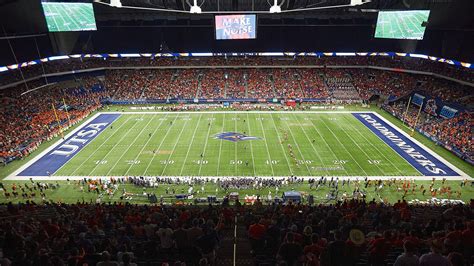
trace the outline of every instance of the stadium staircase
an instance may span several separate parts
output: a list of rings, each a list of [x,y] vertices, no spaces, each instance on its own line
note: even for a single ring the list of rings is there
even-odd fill
[[[302,86],[302,81],[300,73],[296,73],[294,77],[296,79],[298,86],[298,87],[303,98],[305,98],[305,94]]]
[[[229,266],[234,265],[234,256],[235,258],[235,265],[242,265],[244,266],[249,265],[254,265],[254,259],[251,253],[251,248],[250,243],[247,236],[247,231],[244,225],[238,223],[236,226],[235,223],[232,227],[224,229],[220,235],[219,249],[217,253],[217,261],[216,265]],[[234,248],[234,242],[235,244],[235,251]]]
[[[244,73],[244,80],[245,94],[245,98],[248,98],[248,79],[247,81],[248,77],[248,74],[246,73]]]
[[[354,101],[358,102],[362,101],[358,91],[352,82],[350,75],[345,75],[342,77],[329,77],[325,76],[325,84],[333,100],[346,102],[349,101]]]
[[[268,78],[268,79],[271,83],[273,98],[277,97],[276,89],[275,86],[274,77],[272,73],[270,74],[269,74],[267,78]]]
[[[223,98],[227,99],[227,92],[229,84],[228,83],[228,78],[225,78],[225,83],[224,87]],[[228,73],[223,74],[228,76],[226,77],[229,77]]]
[[[197,77],[197,79],[198,83],[196,92],[195,97],[197,99],[198,99],[200,95],[201,97],[202,91],[202,79],[205,74],[201,72],[200,72]]]

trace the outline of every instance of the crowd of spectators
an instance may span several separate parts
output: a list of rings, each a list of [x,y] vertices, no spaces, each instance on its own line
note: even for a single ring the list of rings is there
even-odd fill
[[[0,117],[0,156],[5,162],[16,158],[21,158],[27,155],[37,148],[43,142],[49,140],[55,136],[59,135],[62,128],[68,127],[80,121],[100,106],[100,99],[106,97],[107,93],[100,80],[93,77],[89,77],[76,80],[70,84],[51,84],[44,88],[32,91],[22,95],[26,90],[25,84],[21,84],[12,89],[4,90],[0,96],[0,111],[2,115]],[[33,89],[38,86],[42,86],[47,85],[37,82],[29,83],[29,90]],[[55,113],[53,109],[54,104],[60,125],[58,125]],[[65,102],[68,107],[64,106]]]
[[[1,265],[133,265],[150,263],[148,265],[216,265],[216,252],[218,248],[220,230],[224,227],[223,210],[212,207],[206,208],[179,208],[159,206],[139,206],[127,204],[97,205],[79,203],[71,205],[37,205],[33,204],[17,205],[9,205],[1,210],[3,218],[0,222],[0,230],[2,251]]]
[[[150,71],[151,73],[149,76],[151,77],[147,84],[144,88],[143,94],[143,98],[150,100],[167,99],[169,93],[169,89],[168,84],[171,82],[174,72],[173,70],[160,70],[158,71]]]
[[[415,127],[420,130],[435,138],[442,143],[448,146],[455,148],[463,154],[467,158],[474,160],[474,138],[472,133],[472,129],[474,125],[474,114],[467,112],[463,112],[449,119],[424,112],[421,112],[418,117],[418,108],[410,107],[406,113],[407,101],[399,101],[389,105],[385,105],[384,108],[399,118],[411,127]]]
[[[270,79],[269,71],[264,69],[248,69],[247,74],[248,72],[247,87],[247,93],[249,98],[275,98],[275,93],[273,85]]]
[[[446,145],[456,148],[472,160],[474,157],[474,138],[473,134],[474,122],[474,114],[465,112],[464,112],[453,118],[449,119],[433,117],[425,120],[420,124],[419,128],[423,131],[434,137],[442,142]]]
[[[299,69],[299,74],[301,78],[299,81],[303,90],[304,98],[310,98],[323,99],[328,97],[328,92],[324,82],[324,80],[319,69]]]
[[[422,80],[423,76],[412,76],[411,74],[383,71],[379,70],[359,69],[351,69],[346,71],[350,74],[354,85],[357,89],[362,99],[367,100],[373,95],[390,96],[400,97],[406,95],[417,87],[417,81]]]
[[[274,84],[277,97],[282,98],[289,98],[293,99],[298,98],[303,98],[303,92],[300,86],[300,82],[299,81],[301,78],[298,73],[296,69],[272,69],[272,76]]]
[[[264,205],[257,199],[252,205],[243,204],[236,200],[234,205],[227,199],[219,205],[200,206],[136,205],[116,203],[102,204],[89,204],[82,202],[68,205],[62,204],[37,205],[31,202],[17,205],[9,204],[1,208],[0,233],[2,255],[0,263],[4,265],[121,265],[223,265],[232,260],[223,256],[233,257],[233,245],[224,244],[223,239],[236,228],[246,229],[247,235],[237,236],[237,251],[241,249],[246,240],[252,251],[240,255],[252,259],[254,265],[448,265],[459,266],[472,265],[474,245],[473,201],[470,205],[410,205],[403,201],[391,205],[362,200],[352,200],[340,201],[332,205],[308,205],[289,202]],[[239,262],[244,258],[236,258]]]
[[[227,80],[226,75],[226,71],[222,69],[213,69],[211,70],[204,71],[203,76],[201,80],[201,89],[198,98],[214,99],[219,98],[224,98],[226,91],[226,87]]]
[[[191,99],[196,97],[198,89],[198,85],[199,71],[195,69],[186,69],[184,70],[177,71],[173,77],[171,82],[168,84],[170,93],[169,94],[169,98],[176,99]]]
[[[227,83],[228,84],[226,92],[226,98],[234,99],[238,99],[247,98],[246,88],[247,86],[246,76],[246,72],[241,70],[233,69],[229,69],[225,72],[228,74]]]
[[[465,106],[472,106],[474,103],[474,97],[472,93],[472,87],[467,86],[456,83],[450,82],[446,80],[434,78],[430,77],[425,79],[421,91],[425,92],[426,94],[439,99],[447,103],[459,103]]]
[[[473,263],[474,234],[473,211],[472,207],[459,205],[438,207],[408,205],[404,200],[392,205],[379,204],[374,201],[369,202],[352,200],[327,206],[279,205],[268,206],[257,204],[256,210],[246,212],[244,222],[247,227],[254,257],[257,265],[398,265],[469,265]]]
[[[59,127],[50,107],[52,103],[59,108],[63,100],[73,107],[70,112],[70,120],[76,122],[100,106],[100,99],[129,100],[149,99],[153,100],[205,98],[254,98],[258,99],[279,97],[286,98],[315,98],[337,102],[368,100],[374,94],[388,96],[401,97],[413,91],[420,91],[442,100],[472,106],[473,100],[471,88],[434,77],[369,69],[289,68],[202,69],[123,69],[105,70],[105,82],[93,77],[77,78],[71,82],[60,82],[20,96],[24,91],[46,84],[43,79],[28,82],[28,88],[23,83],[1,91],[1,111],[0,158],[23,157],[34,149],[43,141],[59,134]],[[109,60],[89,59],[52,62],[44,64],[48,71],[68,69],[100,67],[104,65],[149,66],[198,65],[208,63],[212,65],[226,64],[233,65],[286,65],[305,63],[309,65],[316,63],[306,58],[272,58],[254,57],[252,58],[224,58],[204,59],[162,58],[153,60],[137,59],[117,59]],[[419,125],[426,132],[448,145],[454,146],[471,157],[472,147],[472,139],[469,135],[472,124],[472,115],[465,114],[454,119],[446,120],[439,118],[421,119]],[[334,64],[339,64],[362,61],[366,63],[375,60],[362,57],[358,59],[346,58],[334,58]],[[58,115],[62,125],[67,119],[67,113],[59,110]],[[413,124],[414,113],[405,118]],[[418,64],[425,65],[423,61],[413,60]],[[393,62],[393,58],[379,61]],[[321,59],[311,58],[315,60],[330,60],[327,58]],[[409,64],[402,60],[400,64]],[[39,66],[30,66],[33,70]]]

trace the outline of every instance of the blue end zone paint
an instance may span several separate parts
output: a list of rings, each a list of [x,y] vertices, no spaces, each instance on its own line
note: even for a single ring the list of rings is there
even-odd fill
[[[66,139],[44,156],[21,172],[18,176],[45,176],[49,173],[53,174],[62,166],[66,163],[85,146],[104,130],[109,125],[118,118],[121,114],[101,114],[94,119],[75,133]]]
[[[398,154],[404,158],[423,175],[428,176],[460,176],[459,174],[440,161],[431,154],[419,146],[375,115],[370,113],[353,113],[354,116],[365,125],[388,145],[395,150]]]

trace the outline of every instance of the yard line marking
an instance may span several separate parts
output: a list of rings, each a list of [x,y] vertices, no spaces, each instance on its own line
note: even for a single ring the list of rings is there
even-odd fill
[[[112,134],[103,141],[99,147],[94,150],[87,158],[88,159],[83,160],[81,164],[71,173],[71,176],[73,176],[75,172],[83,166],[86,162],[90,160],[94,154],[96,154],[98,150],[105,145],[106,142],[116,134],[120,132],[119,129],[123,127],[132,117],[131,115],[125,122],[124,122],[115,130],[113,134]],[[66,164],[65,164],[62,166],[55,172],[57,172]],[[111,122],[111,124],[109,126],[113,124]],[[77,154],[79,154],[78,152]]]
[[[321,163],[322,167],[326,168],[325,164],[324,163],[319,153],[314,146],[314,145],[304,129],[304,127],[300,122],[300,121],[296,115],[294,113],[293,115],[300,126],[303,132],[316,154]],[[330,172],[326,169],[326,172],[329,177],[330,173]]]
[[[281,147],[281,148],[285,157],[290,174],[293,175],[293,171],[287,155],[282,143],[281,142],[279,146]],[[271,118],[273,124],[278,137],[281,141],[280,133],[279,135],[278,130],[272,114],[270,114]]]
[[[167,160],[171,160],[170,159],[176,149],[177,144],[179,141],[182,135],[182,134],[188,123],[191,119],[186,119],[186,121],[184,125],[181,130],[180,134],[179,134],[177,139],[172,150],[172,154],[171,152],[170,155],[169,155]],[[169,164],[165,164],[165,165],[160,175],[163,176],[163,172],[164,173],[166,169]]]
[[[137,134],[131,143],[133,145],[138,139],[145,131],[144,129],[148,127],[148,126],[151,122],[152,121],[156,118],[156,115],[154,115],[141,130],[139,134]],[[119,158],[109,170],[106,175],[107,176],[108,176],[121,160],[130,149],[132,147],[130,146],[125,150],[127,151],[123,152]],[[115,147],[109,151],[109,152],[113,150]]]
[[[271,168],[272,172],[272,176],[276,176],[275,175],[273,167],[272,161],[268,147],[268,143],[267,143],[265,131],[263,125],[261,118],[261,116],[259,113],[259,118],[260,124],[262,128],[262,130],[264,137],[265,144],[267,152],[268,158],[268,159],[270,162],[270,164],[269,164]]]
[[[291,136],[294,142],[294,143],[298,150],[303,160],[306,161],[302,152],[295,138],[291,129],[286,120],[284,120],[284,121],[286,125],[289,130]],[[305,165],[310,176],[312,174],[310,169],[306,163],[303,165]],[[299,165],[298,162],[297,165]]]
[[[376,149],[378,153],[382,155],[382,157],[386,160],[402,175],[404,175],[402,171],[390,160],[386,157],[384,153],[380,151],[380,149],[367,139],[363,133],[361,133],[361,132],[358,128],[353,125],[349,119],[345,119],[349,121],[349,123],[348,123],[352,128],[356,130],[358,134],[362,136],[370,145]],[[346,117],[344,116],[343,116],[344,118]],[[386,145],[385,143],[384,145]]]
[[[254,174],[254,176],[257,176],[255,166],[256,166],[255,163],[253,152],[253,148],[251,140],[250,142],[250,146],[252,161],[252,166]],[[247,112],[247,126],[249,131],[249,135],[252,136],[251,131],[250,124],[249,126],[250,122],[249,114]]]
[[[338,159],[336,155],[326,140],[319,131],[317,127],[312,121],[313,120],[309,120],[313,127],[324,142],[328,148],[329,151],[333,154],[334,158],[334,160],[336,160]],[[344,171],[348,176],[349,174],[349,173],[344,167]]]
[[[197,131],[198,126],[199,128],[199,123],[202,117],[202,112],[200,115],[197,123],[193,133],[191,142],[188,146],[187,152],[183,163],[181,168],[179,176],[180,174],[181,176],[185,165],[191,148],[193,143],[194,143],[195,135]]]
[[[237,142],[234,142],[234,161],[235,163],[238,159],[237,158]],[[237,117],[235,117],[234,120],[234,132],[237,132]],[[237,164],[234,164],[234,173],[238,172],[237,171]]]
[[[218,160],[217,175],[218,175],[220,167],[221,155],[222,149],[222,145],[223,141],[222,140],[220,141],[219,154]],[[224,124],[225,126],[225,115],[226,115],[224,112],[223,123],[222,127],[222,131],[223,133],[225,129]]]
[[[166,119],[162,119],[160,123],[155,129],[151,136],[148,139],[141,149],[139,153],[137,155],[134,160],[136,161],[142,153],[147,146],[150,141],[154,136],[163,123]],[[125,174],[126,177],[131,169],[135,164],[130,164],[130,165]],[[166,113],[165,118],[169,116]],[[132,146],[131,144],[130,146]]]
[[[363,171],[365,175],[369,175],[368,174],[361,166],[358,162],[348,150],[342,143],[339,139],[334,133],[327,125],[324,121],[324,119],[320,119],[325,126],[331,133],[334,137],[346,151],[352,158],[354,161],[362,171]]]
[[[204,146],[203,157],[203,159],[206,155],[206,150],[209,137],[211,126],[212,128],[212,122],[209,123],[211,123],[208,127],[208,131],[205,142]],[[203,163],[202,164],[202,160],[200,166],[199,164],[199,169],[198,176],[200,175]],[[211,118],[211,122],[214,115],[214,114],[212,114]]]
[[[159,151],[166,138],[168,134],[171,130],[171,126],[169,126],[167,131],[165,135],[161,141],[159,147],[158,145],[157,151]],[[153,161],[156,156],[153,156],[149,163],[148,164],[143,175],[146,176],[147,172]],[[176,121],[179,116],[180,115],[176,115],[171,125]]]
[[[103,160],[107,157],[107,155],[111,153],[111,152],[116,146],[119,143],[126,137],[131,130],[131,129],[135,127],[135,125],[140,124],[135,121],[135,123],[127,130],[126,131],[116,144],[107,152],[105,156],[102,157],[102,161]],[[92,174],[99,165],[100,164],[96,164],[93,168],[89,173],[88,175],[92,175]],[[142,116],[143,118],[143,115]]]
[[[348,136],[352,143],[354,143],[362,152],[366,156],[369,161],[370,159],[370,157],[365,150],[366,149],[364,149],[354,140],[350,134],[346,134],[348,133],[344,130],[342,130],[345,135]],[[381,173],[382,176],[384,172],[383,170],[382,170],[378,164],[375,164],[376,168],[378,168]]]

